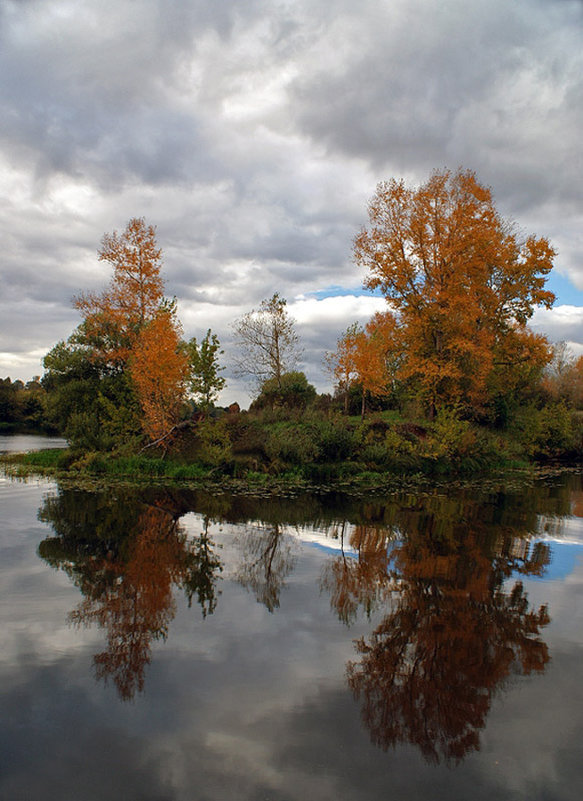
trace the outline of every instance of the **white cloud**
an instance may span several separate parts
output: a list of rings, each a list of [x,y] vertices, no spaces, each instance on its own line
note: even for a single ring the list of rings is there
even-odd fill
[[[332,346],[339,333],[373,301],[335,298],[330,304],[308,299],[310,294],[337,285],[349,292],[363,281],[351,258],[351,241],[366,218],[366,204],[379,180],[393,176],[422,181],[433,168],[466,166],[494,190],[500,210],[530,232],[548,236],[558,249],[557,270],[583,288],[580,133],[583,121],[582,5],[558,0],[494,0],[486,5],[480,0],[396,0],[392,3],[304,0],[266,4],[257,2],[181,3],[141,0],[139,14],[130,0],[0,3],[0,231],[2,236],[0,316],[0,373],[26,378],[39,371],[38,356],[77,324],[69,303],[75,293],[105,285],[108,270],[95,259],[102,233],[123,228],[130,217],[143,216],[158,227],[168,294],[177,296],[187,334],[202,334],[209,325],[229,344],[228,323],[277,291],[291,302],[306,349],[306,371],[318,386],[325,380],[316,353]],[[583,334],[573,312],[567,324],[564,310],[535,316],[536,325],[583,348]]]

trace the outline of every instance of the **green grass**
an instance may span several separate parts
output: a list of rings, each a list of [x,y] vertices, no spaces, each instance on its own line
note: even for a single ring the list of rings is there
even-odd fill
[[[102,454],[94,454],[86,461],[85,470],[94,475],[118,477],[145,477],[166,478],[174,480],[182,480],[206,478],[212,473],[211,469],[198,463],[186,463],[140,456],[118,457],[113,457]]]
[[[57,469],[69,467],[71,456],[69,449],[65,448],[54,448],[22,454],[14,454],[14,460],[26,466],[51,469]]]

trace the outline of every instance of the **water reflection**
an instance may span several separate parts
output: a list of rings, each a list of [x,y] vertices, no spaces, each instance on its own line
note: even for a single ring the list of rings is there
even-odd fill
[[[293,569],[297,556],[297,539],[284,531],[278,522],[267,527],[249,527],[238,538],[241,549],[241,563],[236,572],[236,580],[255,595],[257,601],[262,603],[271,613],[280,606],[280,595],[285,579]]]
[[[479,747],[479,731],[484,727],[493,697],[512,673],[542,672],[550,657],[540,632],[549,622],[547,607],[531,608],[521,580],[509,581],[512,574],[541,576],[550,559],[550,547],[540,542],[532,542],[530,536],[540,523],[533,509],[483,505],[466,500],[462,505],[450,498],[433,497],[422,500],[404,498],[394,502],[390,512],[391,526],[355,526],[349,537],[350,555],[344,552],[325,566],[321,585],[330,591],[332,605],[341,620],[349,624],[361,606],[367,613],[386,606],[386,613],[370,635],[355,642],[359,660],[348,663],[348,684],[362,704],[362,717],[374,742],[385,750],[403,742],[417,745],[428,761],[458,761]]]
[[[51,525],[55,534],[41,542],[38,553],[48,564],[67,573],[84,597],[69,619],[76,625],[102,627],[106,633],[106,648],[93,658],[98,679],[112,679],[123,701],[142,691],[154,641],[165,639],[176,610],[176,589],[207,618],[216,610],[223,562],[209,532],[211,522],[238,523],[229,578],[247,588],[271,613],[280,608],[286,581],[298,561],[299,543],[292,526],[312,526],[338,554],[323,558],[320,583],[340,621],[348,626],[368,618],[372,631],[355,642],[356,656],[347,666],[348,685],[362,707],[362,719],[376,745],[384,749],[406,743],[414,744],[430,762],[457,762],[480,747],[480,736],[494,697],[513,675],[542,672],[550,657],[541,633],[550,620],[547,607],[532,608],[520,578],[543,574],[551,558],[549,546],[532,537],[545,531],[560,535],[562,516],[571,513],[572,493],[568,482],[512,494],[493,492],[478,499],[475,492],[404,494],[358,501],[329,493],[291,498],[268,498],[163,489],[89,492],[65,489],[45,500],[38,517]],[[191,510],[200,514],[201,530],[188,537],[179,519]]]
[[[90,626],[95,624],[107,631],[107,649],[93,657],[97,679],[113,679],[121,699],[128,700],[144,689],[145,669],[150,662],[152,642],[166,638],[169,625],[175,614],[174,587],[182,588],[190,604],[195,595],[204,616],[213,612],[216,604],[218,574],[223,568],[208,534],[208,519],[199,537],[189,541],[175,516],[163,504],[163,499],[158,499],[158,505],[141,502],[131,492],[119,495],[65,491],[56,496],[47,498],[39,512],[39,519],[51,523],[57,536],[45,539],[39,546],[39,555],[53,567],[64,570],[79,588],[84,597],[80,605],[70,613],[70,621],[76,625]]]

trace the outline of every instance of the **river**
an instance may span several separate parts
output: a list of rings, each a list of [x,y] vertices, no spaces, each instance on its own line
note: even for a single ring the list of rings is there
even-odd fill
[[[536,482],[527,488],[452,489],[436,488],[356,499],[330,491],[284,497],[161,488],[76,488],[41,479],[18,481],[0,477],[1,754],[0,797],[5,799],[184,801],[192,799],[355,799],[505,799],[579,799],[583,780],[583,483],[574,473]]]

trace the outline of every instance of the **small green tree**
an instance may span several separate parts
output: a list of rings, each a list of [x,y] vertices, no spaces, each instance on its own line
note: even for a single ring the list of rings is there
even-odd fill
[[[219,357],[223,354],[217,336],[208,329],[207,334],[199,344],[194,336],[186,345],[190,369],[189,386],[197,402],[204,410],[208,410],[217,399],[220,392],[226,384],[226,379],[219,374],[225,368],[219,365]]]
[[[315,400],[317,392],[314,386],[308,383],[307,378],[303,372],[293,371],[282,374],[279,381],[274,377],[263,382],[259,396],[253,402],[250,408],[255,409],[283,407],[290,409],[303,409]]]

